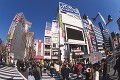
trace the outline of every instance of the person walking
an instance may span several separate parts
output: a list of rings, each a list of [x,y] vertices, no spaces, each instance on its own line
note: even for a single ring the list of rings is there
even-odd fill
[[[118,58],[116,61],[116,65],[118,73],[118,80],[120,80],[120,54]]]
[[[97,67],[96,66],[93,76],[93,80],[99,80],[99,72]]]
[[[81,76],[82,68],[82,64],[80,63],[78,63],[77,68],[77,77],[78,79],[80,74]]]
[[[107,70],[107,60],[104,60],[103,67],[103,80],[106,80]]]
[[[65,65],[64,64],[61,70],[61,75],[62,73],[63,80],[69,80],[69,77],[70,69]]]
[[[32,73],[30,72],[29,71],[28,80],[35,80],[35,79]]]
[[[60,75],[59,73],[60,69],[59,71],[60,67],[58,63],[57,62],[55,68],[57,77],[61,76]]]
[[[35,78],[35,80],[40,80],[40,76],[39,71],[35,68],[37,67],[33,68],[33,75]]]
[[[20,60],[18,58],[17,62],[16,66],[17,64],[17,69],[20,70]]]

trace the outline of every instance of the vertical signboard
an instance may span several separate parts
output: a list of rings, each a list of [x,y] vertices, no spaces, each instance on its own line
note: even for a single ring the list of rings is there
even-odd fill
[[[41,55],[41,50],[42,40],[38,40],[38,50],[37,55]]]
[[[51,23],[47,22],[46,22],[45,35],[46,36],[51,36],[51,25],[52,27]]]
[[[52,23],[52,32],[54,33],[58,33],[59,29],[58,21],[57,20],[53,20]]]

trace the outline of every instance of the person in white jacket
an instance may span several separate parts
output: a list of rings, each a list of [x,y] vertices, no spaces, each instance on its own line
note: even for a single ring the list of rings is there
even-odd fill
[[[60,67],[58,63],[56,64],[55,65],[56,75],[59,76],[59,72],[60,70],[59,69]]]
[[[35,79],[31,72],[29,72],[28,79],[29,80],[35,80]]]
[[[93,80],[99,80],[99,73],[98,68],[96,68],[94,73],[93,76]]]

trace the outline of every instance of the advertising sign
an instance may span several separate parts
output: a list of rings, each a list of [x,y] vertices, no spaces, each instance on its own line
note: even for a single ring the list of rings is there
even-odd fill
[[[74,8],[67,4],[60,2],[59,3],[59,10],[65,12],[73,14],[77,16],[80,16],[79,10],[76,8]]]
[[[54,33],[58,33],[59,29],[58,21],[54,20],[56,21],[52,21],[52,32]]]
[[[38,51],[37,55],[41,55],[41,50],[42,40],[38,40]]]
[[[62,22],[62,15],[60,13],[59,18],[60,26],[62,29],[63,24],[62,26],[63,23]]]

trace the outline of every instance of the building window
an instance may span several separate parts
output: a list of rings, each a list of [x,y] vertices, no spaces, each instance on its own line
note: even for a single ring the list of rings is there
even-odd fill
[[[52,56],[53,55],[54,56],[58,56],[58,52],[53,52]]]
[[[50,56],[50,52],[45,52],[45,56]]]
[[[58,41],[58,37],[53,37],[53,41]]]
[[[50,45],[45,45],[45,49],[50,49]]]
[[[58,44],[57,43],[53,43],[53,47],[56,48],[58,48]]]
[[[50,37],[46,37],[45,40],[46,43],[49,43],[50,41]]]

